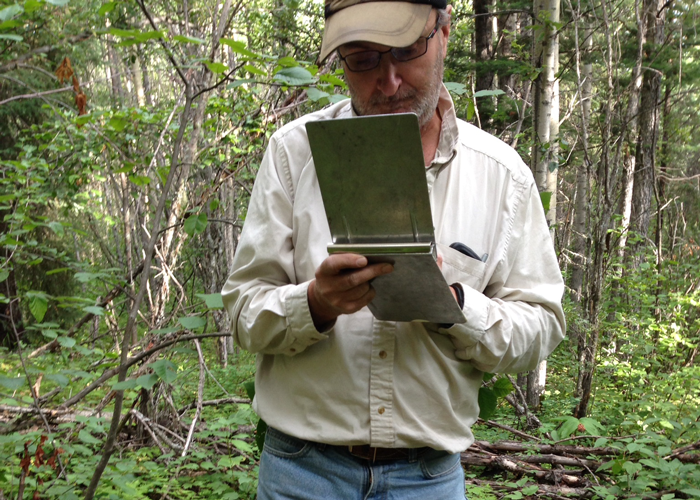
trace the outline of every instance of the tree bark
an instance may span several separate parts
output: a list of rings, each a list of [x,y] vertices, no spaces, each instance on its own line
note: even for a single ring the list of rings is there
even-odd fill
[[[659,106],[662,76],[661,72],[651,67],[657,54],[655,49],[663,43],[665,11],[663,0],[644,0],[643,16],[646,27],[646,49],[642,88],[638,138],[636,147],[634,176],[633,197],[631,216],[631,228],[639,233],[642,237],[647,238],[651,216],[655,177],[656,149],[659,126]]]
[[[536,0],[535,5],[535,17],[544,27],[544,35],[535,50],[535,64],[541,71],[536,82],[535,119],[536,136],[533,147],[533,169],[536,183],[540,193],[549,193],[549,208],[545,213],[553,240],[556,221],[556,204],[558,161],[559,103],[556,75],[558,64],[558,35],[555,23],[558,23],[560,15],[560,0]],[[527,400],[530,406],[534,408],[538,407],[540,397],[544,390],[546,371],[546,359],[534,372],[528,376]]]

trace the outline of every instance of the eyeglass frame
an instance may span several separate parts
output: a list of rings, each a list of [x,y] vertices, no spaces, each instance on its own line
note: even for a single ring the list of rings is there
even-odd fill
[[[406,62],[417,59],[425,55],[428,50],[429,41],[436,35],[440,28],[439,19],[436,22],[435,26],[428,36],[420,37],[416,40],[425,39],[425,51],[419,55],[403,60],[398,57],[394,51],[404,49],[407,47],[392,47],[384,51],[370,50],[354,52],[345,56],[342,56],[339,49],[337,50],[338,56],[345,64],[348,70],[354,73],[358,73],[370,71],[375,69],[380,65],[383,54],[391,53],[395,60],[399,62]],[[359,54],[365,54],[368,53],[374,53],[379,54],[375,65],[370,68],[359,70],[352,70],[347,61],[347,57]],[[410,45],[413,45],[417,42],[414,42]]]

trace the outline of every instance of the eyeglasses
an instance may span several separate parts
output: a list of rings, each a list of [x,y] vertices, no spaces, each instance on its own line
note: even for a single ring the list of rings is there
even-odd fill
[[[344,57],[338,52],[340,59],[345,62],[347,69],[353,72],[364,72],[374,69],[379,66],[382,56],[390,52],[396,61],[405,62],[418,58],[426,54],[429,40],[433,38],[438,30],[438,22],[427,37],[419,37],[418,40],[411,45],[406,47],[394,47],[384,51],[371,50],[352,53]]]

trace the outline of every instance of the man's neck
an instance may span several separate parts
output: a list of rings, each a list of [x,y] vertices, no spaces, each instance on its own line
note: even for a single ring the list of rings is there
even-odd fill
[[[442,120],[441,115],[437,109],[428,123],[425,126],[421,127],[421,135],[422,147],[424,155],[424,164],[427,166],[431,164],[435,156],[439,142]]]

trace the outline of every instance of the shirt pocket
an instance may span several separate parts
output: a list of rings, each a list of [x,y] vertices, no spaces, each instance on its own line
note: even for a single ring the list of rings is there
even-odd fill
[[[458,282],[483,293],[483,286],[486,264],[480,260],[475,259],[464,254],[444,244],[437,243],[438,254],[442,256],[442,273],[449,285]]]

